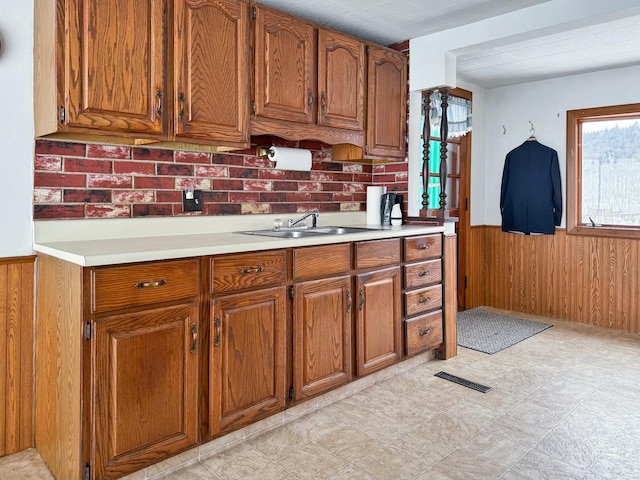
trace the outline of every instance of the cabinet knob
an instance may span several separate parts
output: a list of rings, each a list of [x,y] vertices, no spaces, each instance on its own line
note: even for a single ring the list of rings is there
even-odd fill
[[[419,336],[423,337],[431,333],[434,330],[431,328],[428,328],[424,329],[420,329],[419,332]]]
[[[360,300],[359,305],[359,311],[362,311],[364,306],[365,301],[365,297],[364,292],[362,286],[359,290],[359,296]]]
[[[163,104],[163,96],[162,91],[158,89],[156,93],[156,96],[157,104],[155,113],[157,117],[161,117],[162,116]]]
[[[310,113],[313,109],[313,107],[314,101],[313,94],[312,90],[308,90],[308,108]]]
[[[418,274],[419,277],[422,277],[430,275],[430,272],[428,271],[420,271]]]
[[[418,300],[418,303],[422,304],[431,302],[431,297],[423,297]]]
[[[430,248],[430,244],[429,243],[426,243],[418,245],[418,249],[421,250],[425,250]]]
[[[351,304],[352,302],[350,290],[346,292],[347,301],[346,312],[349,313],[351,312]]]
[[[323,115],[325,113],[326,105],[326,96],[325,92],[322,92],[321,95],[321,111]]]

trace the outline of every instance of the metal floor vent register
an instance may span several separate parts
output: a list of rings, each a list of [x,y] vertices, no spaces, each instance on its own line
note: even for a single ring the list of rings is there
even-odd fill
[[[491,387],[485,386],[465,379],[442,371],[441,371],[437,373],[436,372],[435,376],[452,382],[483,393],[488,393],[491,389]]]

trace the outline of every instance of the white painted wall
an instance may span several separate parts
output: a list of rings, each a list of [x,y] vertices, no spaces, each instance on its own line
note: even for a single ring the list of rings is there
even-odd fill
[[[0,15],[0,37],[2,44],[0,55],[0,155],[0,257],[32,255],[32,201],[34,136],[33,121],[33,19],[34,4],[32,0],[15,0],[3,3]]]
[[[563,207],[566,207],[566,114],[567,110],[633,103],[640,103],[640,91],[639,86],[640,66],[585,74],[486,90],[482,106],[478,102],[482,95],[474,95],[474,130],[479,122],[484,125],[483,150],[479,152],[475,145],[472,152],[471,200],[472,208],[472,225],[501,225],[499,198],[502,171],[506,154],[524,141],[530,134],[529,120],[533,123],[537,140],[558,152],[563,191]],[[565,226],[566,208],[564,209],[561,227]],[[473,143],[478,138],[474,132]],[[503,135],[503,124],[507,131]]]

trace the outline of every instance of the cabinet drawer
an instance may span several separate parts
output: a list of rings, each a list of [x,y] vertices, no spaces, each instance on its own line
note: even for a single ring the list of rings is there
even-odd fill
[[[420,289],[405,293],[404,295],[405,305],[405,315],[410,316],[438,308],[442,307],[442,286],[440,284]]]
[[[293,270],[294,280],[322,277],[342,274],[349,271],[351,267],[351,245],[347,243],[343,244],[297,248],[293,251]]]
[[[439,310],[428,314],[405,320],[405,344],[406,354],[410,356],[440,345],[443,340],[442,317],[442,311]]]
[[[355,263],[356,268],[364,268],[384,266],[397,264],[401,261],[400,248],[400,239],[387,239],[383,240],[376,240],[359,242],[355,244]]]
[[[404,286],[408,289],[441,282],[442,277],[441,268],[441,260],[439,259],[407,265],[404,268]]]
[[[95,268],[90,271],[91,307],[91,313],[103,312],[121,308],[145,305],[187,298],[198,295],[199,271],[199,264],[198,259],[182,260],[135,265]]]
[[[442,256],[441,234],[434,234],[430,235],[406,238],[404,240],[404,251],[405,261],[417,261],[440,257]]]
[[[256,252],[245,254],[216,257],[211,259],[211,293],[227,292],[252,288],[280,285],[286,283],[286,253],[283,249],[274,251]]]

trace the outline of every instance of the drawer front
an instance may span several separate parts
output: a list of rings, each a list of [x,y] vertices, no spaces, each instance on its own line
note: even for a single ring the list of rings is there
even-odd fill
[[[405,321],[405,342],[406,354],[410,356],[441,345],[443,340],[442,315],[442,311],[440,310],[434,312],[416,317]]]
[[[283,249],[274,251],[256,252],[245,254],[215,257],[211,258],[211,288],[210,293],[228,292],[259,287],[276,286],[286,283],[286,253]]]
[[[355,265],[357,269],[391,265],[395,265],[401,262],[400,247],[400,239],[386,239],[384,240],[376,240],[359,242],[355,244]]]
[[[441,257],[442,251],[441,234],[434,234],[424,236],[405,238],[404,241],[405,261],[417,261]]]
[[[404,284],[406,289],[418,287],[441,282],[442,278],[441,261],[442,260],[439,259],[407,265],[404,268]]]
[[[440,284],[420,289],[405,293],[404,295],[405,305],[405,315],[410,316],[429,311],[437,308],[441,308],[442,304],[442,286]]]
[[[349,271],[351,267],[351,243],[295,248],[293,254],[293,270],[294,280],[323,277],[343,274]]]
[[[157,262],[146,264],[97,268],[90,270],[90,283],[91,313],[108,311],[116,309],[157,303],[182,299],[198,295],[199,273],[199,259],[189,259],[164,262]]]

